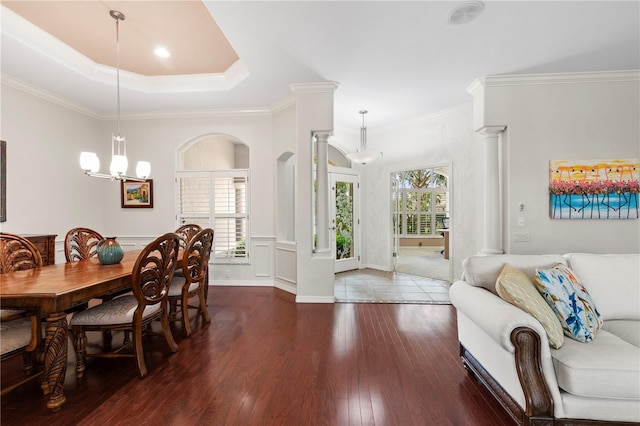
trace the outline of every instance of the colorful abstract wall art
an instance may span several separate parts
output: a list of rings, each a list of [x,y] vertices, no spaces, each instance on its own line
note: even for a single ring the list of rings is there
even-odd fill
[[[638,201],[640,189],[639,178],[639,159],[613,159],[611,160],[551,160],[549,169],[550,219],[639,219],[639,205]]]

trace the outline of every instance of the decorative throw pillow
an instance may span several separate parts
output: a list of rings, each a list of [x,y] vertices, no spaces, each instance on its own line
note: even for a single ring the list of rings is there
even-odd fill
[[[602,319],[589,294],[569,267],[559,264],[552,268],[545,270],[536,269],[536,285],[538,290],[558,317],[566,335],[580,342],[587,342],[593,340],[603,323]]]
[[[525,273],[509,264],[505,264],[496,282],[495,288],[498,294],[501,298],[528,313],[538,320],[546,331],[550,346],[556,349],[560,348],[564,342],[563,328],[554,312],[536,289],[535,285]]]

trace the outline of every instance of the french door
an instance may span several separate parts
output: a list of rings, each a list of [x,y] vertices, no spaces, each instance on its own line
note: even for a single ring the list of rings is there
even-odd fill
[[[335,261],[335,273],[356,269],[360,267],[360,241],[359,176],[354,175],[330,172],[330,191],[331,197],[330,201],[331,215],[332,249]]]

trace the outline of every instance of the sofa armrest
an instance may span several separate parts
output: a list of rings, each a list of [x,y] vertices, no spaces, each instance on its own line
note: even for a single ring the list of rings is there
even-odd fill
[[[543,347],[549,345],[546,332],[540,323],[533,316],[497,296],[484,288],[472,286],[464,281],[456,281],[450,289],[450,299],[453,305],[509,352],[514,354],[515,348],[511,340],[512,331],[520,327],[527,327],[533,329],[540,337]]]
[[[476,326],[488,335],[505,351],[512,354],[515,369],[524,395],[525,411],[528,418],[541,420],[543,425],[563,405],[556,378],[547,335],[540,322],[528,313],[502,299],[484,288],[470,285],[464,281],[456,281],[450,289],[450,298],[454,306]]]

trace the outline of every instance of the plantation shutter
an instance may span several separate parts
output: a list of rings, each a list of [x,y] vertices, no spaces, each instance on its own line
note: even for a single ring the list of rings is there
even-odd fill
[[[204,227],[212,227],[214,231],[214,240],[211,255],[212,263],[228,264],[233,263],[248,263],[249,253],[247,248],[249,231],[249,203],[248,170],[230,170],[228,171],[194,172],[177,172],[176,178],[178,199],[178,224],[195,223]]]

